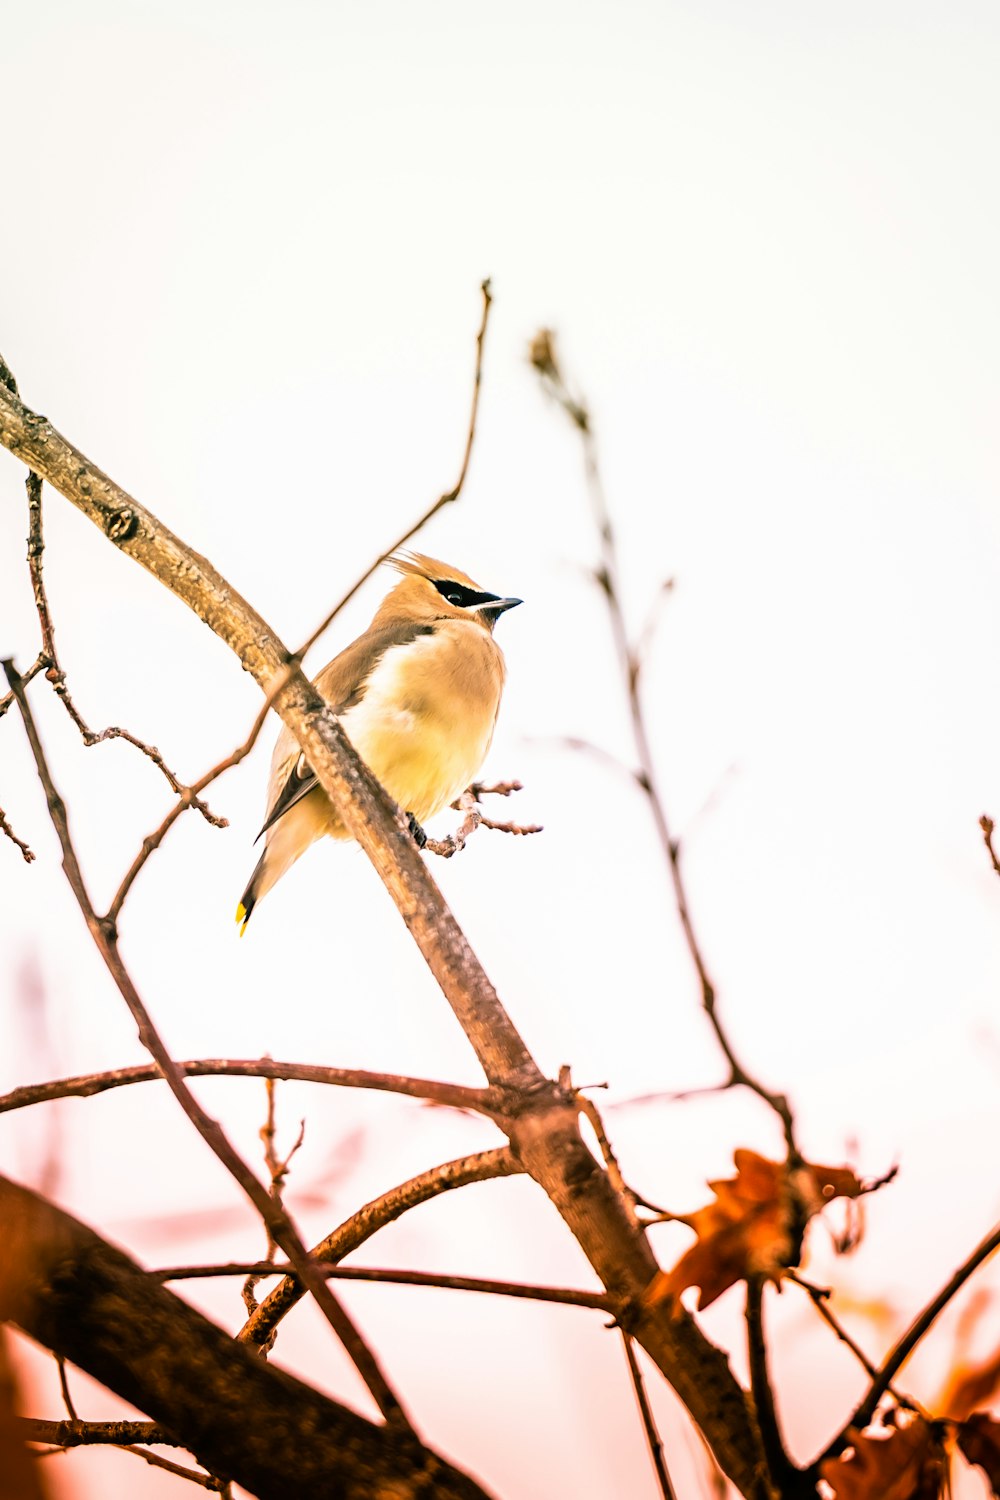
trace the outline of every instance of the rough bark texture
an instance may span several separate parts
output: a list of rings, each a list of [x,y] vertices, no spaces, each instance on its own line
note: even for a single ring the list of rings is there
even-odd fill
[[[58,1352],[161,1423],[213,1473],[232,1479],[266,1500],[298,1500],[309,1493],[342,1500],[416,1500],[421,1497],[487,1500],[479,1485],[407,1436],[373,1424],[260,1359],[143,1272],[138,1265],[91,1230],[27,1190],[0,1177],[0,1218],[5,1228],[0,1264],[0,1317],[15,1322],[39,1342]]]
[[[622,1320],[680,1395],[708,1440],[722,1468],[745,1496],[765,1500],[770,1495],[753,1410],[722,1354],[683,1312],[675,1319],[664,1305],[644,1310],[641,1298],[657,1267],[646,1238],[581,1137],[572,1097],[545,1081],[431,877],[395,806],[358,760],[331,711],[299,670],[292,670],[275,697],[275,708],[292,730],[344,822],[374,864],[469,1039],[491,1083],[508,1087],[521,1102],[508,1123],[513,1146],[571,1229],[605,1286],[620,1302]],[[118,548],[139,562],[191,608],[227,643],[267,693],[283,680],[289,654],[272,630],[204,558],[191,550],[61,436],[46,419],[31,412],[0,383],[0,441],[87,515]]]

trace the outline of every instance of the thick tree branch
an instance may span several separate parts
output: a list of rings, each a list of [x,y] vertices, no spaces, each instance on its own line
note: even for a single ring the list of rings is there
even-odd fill
[[[363,1500],[384,1492],[415,1500],[430,1493],[455,1500],[483,1500],[484,1492],[475,1482],[423,1447],[409,1430],[377,1426],[256,1357],[85,1226],[26,1189],[0,1177],[0,1217],[4,1225],[4,1255],[0,1261],[0,1318],[15,1322],[34,1339],[61,1354],[165,1427],[212,1473],[226,1475],[267,1500],[295,1500],[312,1493]]]
[[[581,1245],[620,1311],[620,1318],[667,1377],[709,1439],[722,1467],[747,1497],[767,1495],[758,1434],[748,1403],[722,1352],[708,1342],[687,1315],[644,1306],[641,1298],[658,1267],[645,1236],[581,1138],[576,1097],[545,1081],[429,873],[398,810],[359,761],[331,710],[297,669],[274,701],[277,711],[292,730],[351,836],[361,845],[384,882],[491,1081],[522,1092],[521,1109],[504,1126],[528,1172],[539,1182]],[[86,458],[45,419],[0,388],[0,441],[77,506],[119,550],[137,561],[184,601],[238,656],[268,694],[278,674],[288,670],[289,652],[263,619],[211,566]]]

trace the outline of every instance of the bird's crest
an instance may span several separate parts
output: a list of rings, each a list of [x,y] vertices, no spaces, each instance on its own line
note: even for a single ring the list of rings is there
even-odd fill
[[[386,560],[387,564],[404,576],[421,577],[433,583],[440,580],[448,580],[456,582],[474,590],[479,590],[480,586],[464,572],[448,564],[419,553],[407,550],[400,550],[390,555]]]

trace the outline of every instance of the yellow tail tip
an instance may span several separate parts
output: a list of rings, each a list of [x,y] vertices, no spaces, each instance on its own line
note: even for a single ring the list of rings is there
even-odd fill
[[[240,927],[240,937],[244,935],[249,918],[249,914],[242,902],[238,905],[235,919],[238,924],[242,924]]]

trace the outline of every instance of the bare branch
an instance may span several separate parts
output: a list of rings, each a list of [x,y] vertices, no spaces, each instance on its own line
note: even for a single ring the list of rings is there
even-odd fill
[[[835,1456],[849,1443],[848,1430],[862,1430],[870,1423],[880,1400],[896,1374],[928,1331],[936,1319],[976,1270],[1000,1248],[1000,1224],[986,1236],[961,1265],[941,1290],[923,1310],[900,1338],[881,1365],[864,1398],[839,1434],[823,1453],[822,1458]]]
[[[111,1442],[181,1442],[211,1473],[229,1476],[252,1493],[276,1500],[299,1500],[303,1494],[380,1494],[399,1483],[452,1500],[484,1500],[479,1486],[422,1445],[409,1428],[376,1424],[260,1359],[84,1225],[26,1189],[0,1177],[0,1217],[4,1225],[4,1255],[0,1259],[0,1318],[15,1322],[36,1341],[60,1353],[167,1430],[116,1430]]]
[[[18,837],[13,830],[1,807],[0,809],[0,832],[10,840],[21,852],[25,863],[30,863],[34,861],[36,856],[27,843]]]
[[[330,1279],[348,1281],[464,1291],[598,1310],[606,1314],[615,1311],[606,1293],[440,1273],[433,1273],[391,1268],[342,1266],[318,1259],[314,1261],[317,1270]],[[265,1277],[287,1271],[289,1267],[266,1261],[224,1263],[201,1266],[183,1266],[158,1269],[149,1273],[162,1282],[209,1279],[233,1276]]]
[[[184,789],[179,798],[158,827],[145,838],[132,864],[123,879],[108,909],[107,915],[112,921],[116,920],[135,880],[149,857],[162,843],[170,829],[185,810],[194,804],[194,799],[222,774],[238,765],[252,750],[266,721],[271,705],[269,700],[259,712],[246,740],[218,762],[189,788]]]
[[[92,1422],[75,1419],[56,1421],[21,1417],[18,1427],[24,1442],[49,1444],[61,1450],[84,1446],[100,1445],[113,1446],[141,1458],[152,1466],[215,1492],[223,1491],[228,1483],[203,1472],[177,1464],[124,1439],[129,1436],[140,1442],[154,1442],[164,1445],[183,1446],[155,1424],[140,1422]]]
[[[399,1218],[403,1213],[448,1191],[480,1181],[517,1174],[524,1170],[507,1145],[450,1161],[423,1172],[365,1204],[322,1240],[312,1251],[313,1260],[336,1264],[370,1238],[380,1229]],[[264,1300],[252,1314],[237,1336],[242,1341],[262,1347],[268,1346],[278,1323],[303,1296],[302,1288],[297,1278],[288,1276]]]
[[[459,497],[467,474],[476,428],[484,343],[491,299],[488,280],[482,284],[483,312],[478,338],[473,397],[468,433],[459,477],[453,489],[444,494],[399,538],[366,569],[296,652],[290,654],[284,671],[278,674],[245,741],[220,761],[182,793],[180,801],[157,828],[144,841],[109,908],[108,915],[116,919],[133,883],[148,858],[161,844],[175,821],[215,779],[241,762],[253,749],[276,699],[291,680],[294,670],[347,604],[389,556],[413,538],[441,508]],[[12,695],[8,694],[6,700],[0,700],[0,713]]]
[[[785,1269],[785,1277],[806,1292],[819,1315],[836,1336],[852,1353],[872,1380],[877,1378],[878,1370],[833,1312],[831,1307],[832,1289],[817,1286],[809,1282],[793,1269]],[[917,1404],[909,1397],[899,1392],[891,1384],[885,1388],[901,1406],[913,1410],[918,1410]]]
[[[423,846],[427,851],[448,859],[463,849],[469,837],[480,826],[493,830],[518,835],[528,835],[544,831],[540,825],[519,825],[513,822],[500,822],[489,819],[477,805],[483,795],[495,792],[506,797],[522,787],[520,782],[505,782],[493,787],[485,787],[477,783],[472,785],[451,804],[452,808],[463,813],[462,822],[454,832],[442,839],[425,838]]]
[[[747,1277],[746,1306],[745,1312],[747,1332],[748,1359],[752,1393],[764,1450],[773,1487],[778,1494],[786,1495],[792,1468],[781,1435],[776,1413],[773,1393],[768,1374],[762,1309],[764,1281],[758,1274]]]
[[[98,917],[91,902],[71,839],[65,805],[54,784],[20,678],[10,662],[2,663],[18,704],[63,855],[63,868],[96,945],[139,1030],[139,1039],[152,1056],[180,1107],[198,1133],[250,1198],[273,1236],[290,1259],[330,1325],[340,1339],[387,1420],[408,1426],[404,1408],[389,1384],[377,1360],[323,1278],[313,1272],[306,1249],[285,1210],[276,1204],[229,1142],[219,1123],[208,1115],[191,1094],[158,1033],[121,959],[115,925]]]
[[[786,1097],[767,1089],[739,1063],[718,1014],[716,992],[695,932],[682,871],[680,843],[671,835],[664,800],[659,790],[639,685],[640,663],[639,648],[631,645],[622,599],[616,541],[599,468],[593,425],[584,402],[570,391],[558,361],[553,333],[543,329],[532,342],[528,358],[541,377],[544,389],[565,412],[580,433],[589,498],[600,542],[601,560],[594,576],[605,598],[613,640],[623,680],[638,763],[635,779],[647,798],[652,819],[668,869],[682,930],[701,990],[703,1008],[730,1069],[729,1087],[744,1086],[764,1100],[781,1119],[790,1159],[799,1159],[791,1110]],[[605,753],[586,743],[569,741],[593,753]]]
[[[621,1336],[629,1372],[660,1493],[664,1500],[676,1500],[676,1494],[671,1483],[659,1434],[648,1399],[642,1374],[630,1335],[621,1329]]]
[[[48,666],[48,660],[44,653],[39,653],[29,669],[22,674],[22,681],[26,686]],[[9,691],[0,698],[0,718],[5,714],[15,701],[13,692]]]
[[[71,1421],[78,1421],[79,1417],[74,1404],[69,1387],[65,1359],[61,1354],[56,1353],[55,1357],[57,1365],[60,1387],[61,1392],[68,1416]]]
[[[226,1076],[280,1079],[395,1093],[458,1109],[472,1110],[492,1116],[503,1112],[506,1098],[501,1090],[476,1089],[406,1076],[277,1061],[263,1058],[252,1060],[202,1059],[174,1063],[182,1077]],[[36,1104],[69,1097],[89,1097],[119,1087],[163,1080],[158,1066],[146,1064],[20,1087],[0,1097],[0,1114]]]
[[[267,1109],[265,1121],[260,1133],[264,1148],[265,1162],[271,1177],[271,1195],[277,1205],[282,1207],[282,1195],[291,1161],[304,1142],[305,1122],[303,1118],[295,1143],[284,1158],[278,1158],[276,1146],[276,1081],[269,1077],[265,1082]],[[261,1278],[261,1273],[249,1274],[242,1290],[242,1297],[248,1313],[252,1314],[257,1308],[255,1289]],[[277,1244],[268,1228],[267,1232],[266,1265],[273,1265],[277,1248]]]
[[[489,278],[480,285],[483,301],[481,321],[476,342],[476,357],[471,408],[466,441],[458,477],[454,486],[439,496],[420,517],[385,551],[359,577],[294,655],[295,661],[301,661],[343,609],[384,562],[390,556],[408,543],[439,511],[459,498],[467,475],[476,433],[485,340],[492,298]]]
[[[995,828],[994,819],[984,814],[980,819],[980,827],[983,833],[985,845],[989,854],[994,871],[1000,876],[1000,861],[994,848],[992,838]]]
[[[183,1447],[182,1443],[157,1423],[141,1421],[90,1421],[23,1418],[20,1423],[25,1441],[50,1444],[62,1448],[95,1445],[125,1447],[134,1443],[149,1443],[164,1446]]]
[[[724,1354],[709,1343],[686,1312],[645,1306],[641,1295],[658,1270],[651,1248],[580,1135],[577,1104],[542,1075],[437,888],[398,810],[363,765],[315,688],[296,669],[275,703],[350,834],[361,845],[390,893],[491,1082],[521,1092],[520,1112],[507,1118],[504,1128],[530,1175],[540,1183],[589,1258],[629,1328],[664,1373],[710,1439],[721,1465],[749,1497],[763,1497],[758,1439],[746,1396],[735,1381]],[[195,611],[238,656],[267,694],[288,665],[289,652],[263,619],[214,568],[62,437],[49,421],[0,388],[0,440],[77,506],[123,554],[131,556]]]
[[[185,797],[185,805],[195,807],[209,823],[220,828],[228,826],[227,820],[219,817],[172,773],[158,750],[119,726],[111,726],[99,732],[92,731],[72,701],[56,650],[53,625],[45,588],[42,565],[44,546],[42,523],[42,479],[37,472],[29,472],[26,480],[29,513],[28,560],[34,598],[42,635],[42,651],[45,661],[45,674],[88,748],[111,739],[122,739],[133,745],[159,769],[176,795]]]

